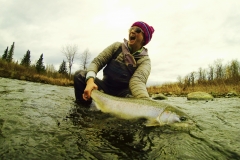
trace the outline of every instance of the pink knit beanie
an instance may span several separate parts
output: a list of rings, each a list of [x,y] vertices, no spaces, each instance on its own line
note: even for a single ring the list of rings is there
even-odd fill
[[[144,43],[145,41],[144,45],[148,44],[150,41],[152,37],[152,35],[154,32],[155,31],[153,27],[148,25],[147,23],[140,21],[136,21],[138,22],[133,23],[131,27],[136,26],[142,29],[144,33]]]

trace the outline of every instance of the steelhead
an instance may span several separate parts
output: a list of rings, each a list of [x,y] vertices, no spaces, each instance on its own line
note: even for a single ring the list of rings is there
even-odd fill
[[[194,124],[194,122],[184,113],[178,109],[166,103],[153,100],[149,99],[131,98],[125,98],[112,96],[101,92],[97,90],[93,90],[91,94],[91,97],[94,101],[97,108],[103,112],[112,114],[120,118],[127,119],[134,119],[143,118],[147,119],[147,123],[144,125],[149,126],[158,126],[169,125],[179,127],[188,127]]]

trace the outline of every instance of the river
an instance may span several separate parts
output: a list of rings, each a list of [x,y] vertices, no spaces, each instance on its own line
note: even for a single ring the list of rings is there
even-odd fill
[[[192,118],[197,123],[197,127],[187,131],[173,130],[168,127],[147,127],[143,126],[144,120],[132,121],[120,119],[113,116],[96,111],[91,111],[87,108],[74,104],[74,89],[71,87],[65,87],[8,79],[4,78],[0,78],[0,159],[16,159],[20,160],[33,159],[107,159],[184,159],[197,159],[201,160],[216,159],[224,160],[229,159],[240,159],[240,124],[239,120],[240,114],[240,98],[216,98],[212,101],[189,101],[184,97],[171,97],[163,101],[178,107]]]

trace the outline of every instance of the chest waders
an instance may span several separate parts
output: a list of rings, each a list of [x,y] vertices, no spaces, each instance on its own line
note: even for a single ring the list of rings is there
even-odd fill
[[[116,60],[116,58],[122,51],[122,47],[120,46],[117,51],[113,54],[113,58],[112,59],[107,65],[104,69],[103,72],[103,81],[105,81],[115,88],[119,88],[123,89],[124,88],[128,88],[129,86],[129,82],[131,78],[137,67],[135,67],[131,64],[126,65],[125,62],[120,62]]]
[[[103,90],[105,93],[121,97],[126,97],[127,95],[131,95],[131,91],[129,89],[129,81],[136,69],[136,67],[131,66],[133,65],[128,65],[128,66],[123,62],[119,62],[115,60],[117,57],[122,51],[122,47],[120,46],[117,51],[116,50],[113,54],[113,58],[112,59],[103,70],[104,78],[101,80],[96,77],[95,79],[95,83],[97,84],[99,90]],[[86,84],[85,80],[87,71],[83,70],[80,70],[75,73],[74,78],[74,87],[76,102],[80,103],[81,104],[87,104],[87,105],[91,104],[91,101],[87,101],[83,100],[82,95],[86,86]]]

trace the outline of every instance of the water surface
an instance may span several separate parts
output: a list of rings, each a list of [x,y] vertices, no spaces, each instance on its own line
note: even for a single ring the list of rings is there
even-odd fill
[[[144,120],[131,121],[119,119],[113,116],[99,112],[91,111],[83,106],[79,106],[74,103],[74,93],[73,88],[56,86],[2,78],[0,78],[0,159],[206,159],[240,159],[240,125],[239,120],[240,98],[218,98],[213,101],[188,101],[183,97],[172,97],[164,101],[178,107],[185,112],[197,123],[197,127],[188,131],[174,130],[168,127],[147,127],[143,126]]]

